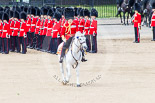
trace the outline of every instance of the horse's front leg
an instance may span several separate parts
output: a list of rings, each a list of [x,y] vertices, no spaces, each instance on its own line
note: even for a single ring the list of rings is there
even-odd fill
[[[124,24],[125,25],[126,25],[125,20],[125,12],[123,12]]]
[[[121,11],[120,14],[121,23],[123,23],[122,18]]]
[[[62,74],[62,78],[63,82],[62,80],[63,85],[66,85],[66,81],[64,76],[64,72],[63,63],[60,63],[60,70]]]
[[[70,83],[69,82],[71,75],[70,68],[71,70],[71,65],[69,63],[66,68],[67,73],[66,78],[66,83]]]
[[[79,63],[77,67],[76,66],[76,70],[77,82],[77,87],[81,87],[80,83],[79,82]]]
[[[128,11],[127,20],[127,25],[129,25],[128,21],[129,17],[129,13]]]

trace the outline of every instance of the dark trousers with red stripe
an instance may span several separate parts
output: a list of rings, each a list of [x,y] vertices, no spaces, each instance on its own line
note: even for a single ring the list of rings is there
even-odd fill
[[[40,36],[39,34],[35,34],[36,40],[35,48],[38,49],[39,48]]]
[[[91,40],[91,45],[92,51],[93,53],[97,53],[97,35],[92,35],[90,36]]]
[[[140,42],[140,37],[139,28],[138,27],[134,27],[135,35],[135,42]]]
[[[30,32],[27,32],[27,46],[29,46],[31,42],[31,37]]]
[[[50,45],[50,52],[56,54],[58,46],[58,39],[56,38],[51,38]]]
[[[27,51],[26,47],[27,47],[26,43],[27,45],[27,39],[23,37],[19,37],[19,42],[20,46],[19,47],[21,51],[21,45],[22,47],[22,52],[24,55]]]
[[[0,54],[2,51],[2,38],[0,36]]]
[[[30,33],[30,38],[31,42],[30,43],[30,47],[34,48],[36,38],[35,40],[35,33],[33,32]]]
[[[14,52],[17,47],[18,41],[18,36],[11,36],[11,51],[13,51]]]
[[[9,45],[8,38],[2,38],[2,52],[6,54],[10,53],[9,52]]]
[[[86,40],[87,47],[88,47],[86,51],[89,52],[91,49],[90,39],[90,35],[86,35],[85,34]]]
[[[51,36],[45,36],[44,40],[43,41],[43,45],[42,49],[46,51],[46,52],[49,51],[50,44],[51,38]]]
[[[155,42],[155,27],[153,27],[153,39]]]

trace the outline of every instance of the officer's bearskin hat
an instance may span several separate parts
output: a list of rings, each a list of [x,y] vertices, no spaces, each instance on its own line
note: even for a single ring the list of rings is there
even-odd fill
[[[81,9],[79,15],[80,16],[84,17],[84,9]]]
[[[3,7],[0,7],[0,11],[3,11],[4,10]]]
[[[77,11],[77,15],[80,15],[80,12],[82,8],[78,8]]]
[[[0,12],[0,20],[4,19],[1,17],[3,17],[3,13],[5,12],[1,11]]]
[[[36,10],[36,16],[40,16],[41,15],[41,11],[38,7]]]
[[[27,13],[28,13],[28,8],[29,7],[25,6],[23,11]]]
[[[66,20],[70,19],[74,19],[75,13],[73,8],[65,8],[64,13],[65,19],[68,19]]]
[[[24,11],[24,6],[22,6],[20,7],[21,11]]]
[[[9,15],[10,9],[6,9],[5,12],[6,13]]]
[[[24,11],[20,13],[20,19],[22,19],[26,20],[27,19],[27,15]]]
[[[36,11],[36,10],[33,6],[31,9],[31,15],[34,15],[35,17]]]
[[[153,2],[152,5],[152,9],[155,9],[155,2]]]
[[[58,22],[60,20],[62,16],[61,13],[57,12],[55,12],[53,18],[56,18]]]
[[[18,11],[14,11],[14,15],[13,13],[14,17],[15,18],[19,19],[19,12]]]
[[[9,15],[7,13],[3,13],[2,20],[10,21],[9,20]]]
[[[19,6],[16,6],[15,10],[19,12],[21,12],[21,10]]]
[[[139,3],[135,3],[134,8],[134,9],[140,13],[141,11],[141,7]]]
[[[90,17],[90,11],[88,9],[84,9],[84,16],[86,16]]]
[[[11,9],[9,13],[9,18],[12,18],[13,16],[13,11]]]
[[[54,12],[52,8],[50,10],[49,8],[47,15],[54,14]]]
[[[91,11],[90,15],[91,13],[91,17],[92,16],[98,17],[98,11],[96,9],[92,8]]]
[[[42,10],[42,15],[47,15],[48,11],[48,9],[44,7]]]
[[[74,9],[75,13],[75,16],[78,16],[78,8],[75,7]]]

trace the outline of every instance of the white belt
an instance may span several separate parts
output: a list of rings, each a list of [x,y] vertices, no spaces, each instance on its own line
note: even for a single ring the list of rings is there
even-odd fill
[[[89,27],[85,27],[85,29],[89,29]]]
[[[36,28],[39,28],[39,26],[36,26]]]
[[[55,31],[59,31],[57,30],[52,30]]]
[[[27,24],[27,26],[30,26],[30,24]]]
[[[81,25],[80,25],[77,27],[85,27]]]
[[[24,31],[24,29],[20,29],[20,31]]]
[[[89,28],[93,28],[95,27],[91,27]]]
[[[3,30],[3,32],[7,32],[7,30]]]
[[[18,28],[14,28],[14,30],[18,30]]]
[[[31,26],[35,26],[35,24],[31,24]]]
[[[155,21],[155,19],[152,19],[152,21]]]
[[[47,30],[52,30],[52,28],[47,28]]]

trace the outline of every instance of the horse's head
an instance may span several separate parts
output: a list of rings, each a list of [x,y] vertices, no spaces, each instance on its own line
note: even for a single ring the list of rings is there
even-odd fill
[[[86,50],[87,49],[86,38],[87,37],[83,36],[85,35],[80,32],[77,32],[75,35],[75,43],[76,41],[77,45],[79,45],[79,46],[82,50]]]

